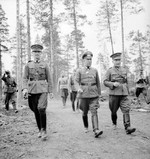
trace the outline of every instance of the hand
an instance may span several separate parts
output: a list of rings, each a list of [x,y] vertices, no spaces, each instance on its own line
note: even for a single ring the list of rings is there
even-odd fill
[[[116,87],[120,86],[120,83],[119,82],[115,82],[112,84]]]
[[[28,90],[26,89],[24,89],[23,92],[23,96],[26,100],[28,95]]]
[[[82,93],[83,91],[80,87],[78,90],[79,93]]]
[[[53,93],[50,93],[49,95],[51,100],[53,97]]]

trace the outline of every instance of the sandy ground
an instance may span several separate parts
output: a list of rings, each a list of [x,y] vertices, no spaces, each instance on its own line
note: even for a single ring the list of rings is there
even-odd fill
[[[150,159],[150,112],[137,111],[137,109],[132,109],[131,114],[131,125],[137,129],[135,133],[131,135],[126,135],[123,125],[122,114],[120,110],[118,112],[118,127],[115,131],[112,127],[110,117],[110,112],[108,106],[108,101],[101,102],[101,106],[98,112],[100,129],[104,131],[103,135],[98,138],[94,138],[94,135],[92,131],[90,112],[89,115],[89,133],[84,133],[83,129],[83,125],[81,116],[81,112],[73,112],[71,108],[71,104],[69,100],[68,100],[66,108],[63,109],[62,106],[61,100],[52,99],[49,103],[47,110],[47,129],[48,137],[47,141],[43,141],[39,138],[37,138],[37,134],[38,130],[36,126],[35,119],[33,113],[27,108],[18,110],[20,111],[16,115],[13,111],[5,112],[2,108],[0,111],[0,159]]]

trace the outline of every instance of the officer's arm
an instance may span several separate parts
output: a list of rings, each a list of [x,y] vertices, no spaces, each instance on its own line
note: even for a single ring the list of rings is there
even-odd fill
[[[105,86],[110,88],[111,89],[115,88],[114,87],[114,82],[111,82],[111,75],[110,70],[108,70],[105,75],[104,81],[103,82]]]
[[[59,92],[60,86],[60,79],[59,77],[57,84],[57,92]]]
[[[28,85],[29,73],[29,68],[27,64],[24,69],[23,79],[22,90],[27,89],[28,89]]]
[[[46,63],[46,69],[45,67],[46,71],[46,79],[48,83],[48,93],[52,93],[52,81],[50,71],[48,65]]]
[[[98,90],[98,94],[101,95],[101,88],[99,76],[97,69],[96,71],[96,82]]]

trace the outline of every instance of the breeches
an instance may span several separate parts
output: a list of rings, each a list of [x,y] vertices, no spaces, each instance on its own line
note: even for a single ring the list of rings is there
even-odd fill
[[[89,110],[91,111],[91,115],[93,116],[97,114],[97,110],[100,106],[98,100],[100,99],[97,97],[95,98],[81,98],[80,101],[80,105],[79,106],[80,108],[83,112],[83,116],[86,116],[87,115]]]
[[[112,114],[116,114],[117,110],[120,108],[123,114],[129,113],[130,109],[130,101],[128,97],[129,96],[120,96],[110,95],[109,98],[109,107],[112,113]]]
[[[41,109],[46,109],[47,107],[47,93],[42,93],[38,94],[29,94],[28,101],[30,109],[31,109],[34,113],[36,109],[40,110]]]

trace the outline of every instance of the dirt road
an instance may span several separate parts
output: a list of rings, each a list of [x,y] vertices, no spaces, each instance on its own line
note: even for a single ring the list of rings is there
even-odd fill
[[[124,130],[122,118],[122,114],[120,110],[118,112],[118,128],[114,131],[111,124],[110,116],[110,112],[108,108],[108,102],[102,102],[99,110],[98,111],[100,128],[104,131],[103,135],[99,138],[94,138],[92,130],[90,114],[89,115],[89,126],[90,131],[88,133],[84,133],[83,128],[83,124],[81,118],[81,113],[77,112],[74,113],[73,114],[69,100],[65,109],[62,108],[61,100],[51,100],[48,107],[47,112],[48,125],[47,129],[48,133],[48,141],[41,141],[41,139],[37,138],[37,130],[33,113],[28,109],[20,110],[18,114],[12,113],[14,112],[8,113],[2,112],[1,116],[0,137],[0,159],[150,159],[150,113],[143,112],[131,111],[131,118],[132,126],[137,128],[137,130],[134,134],[130,135],[126,135]]]

